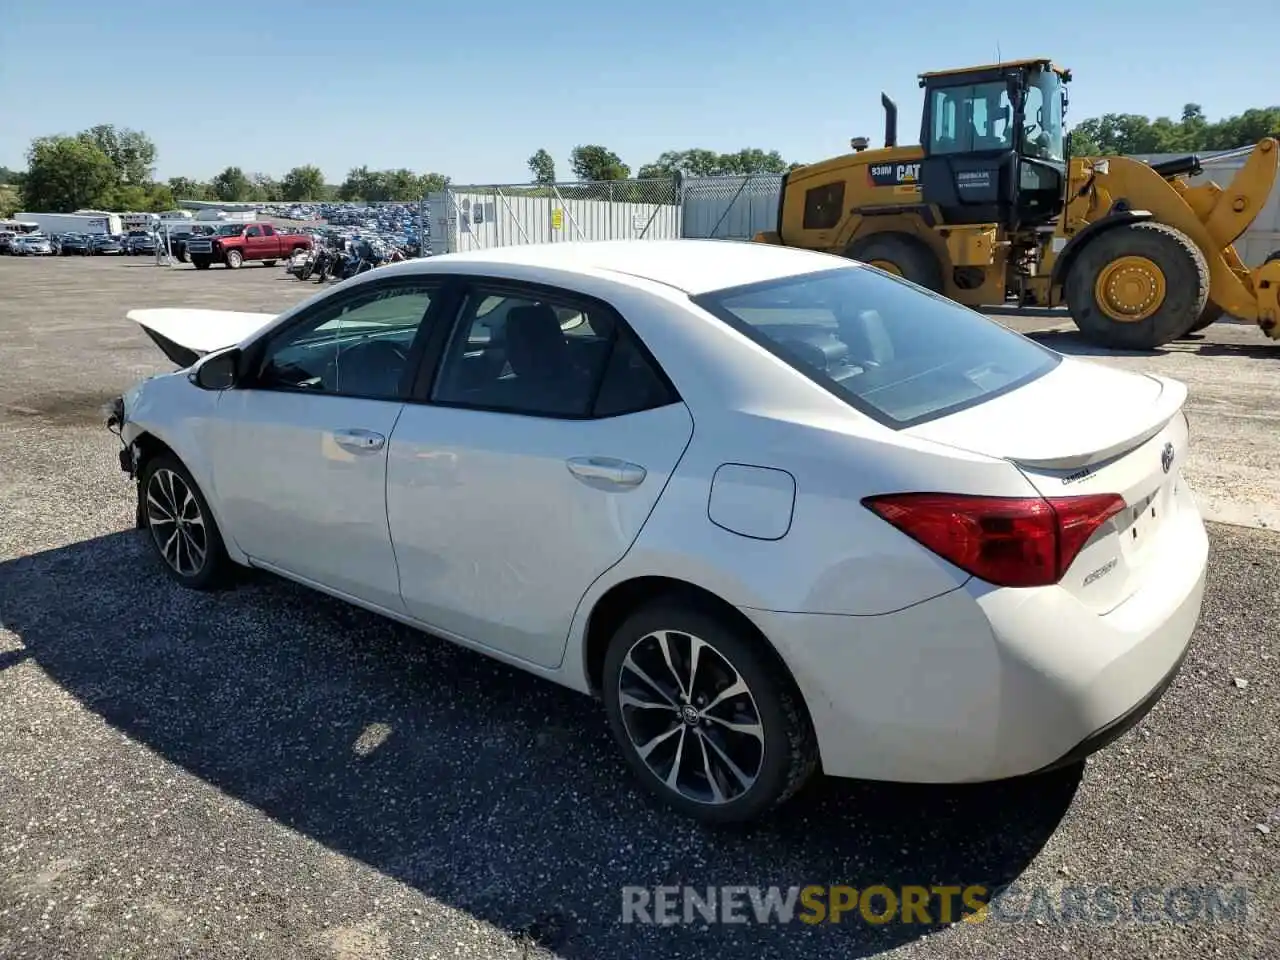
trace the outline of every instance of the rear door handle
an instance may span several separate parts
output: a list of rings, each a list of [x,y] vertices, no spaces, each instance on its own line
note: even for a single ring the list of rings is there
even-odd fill
[[[588,485],[603,489],[626,489],[633,488],[641,484],[647,476],[647,471],[640,465],[613,458],[597,457],[574,457],[565,462],[568,468],[575,477]]]
[[[371,452],[381,450],[385,444],[385,436],[374,431],[358,428],[351,428],[335,431],[332,435],[336,443],[345,449],[355,452]]]

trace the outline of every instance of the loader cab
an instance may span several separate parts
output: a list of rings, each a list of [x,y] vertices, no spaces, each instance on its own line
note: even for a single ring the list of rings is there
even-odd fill
[[[925,92],[921,137],[924,155],[919,176],[923,203],[939,207],[945,222],[957,224],[996,223],[1011,231],[1046,224],[1063,211],[1067,153],[1064,119],[1070,73],[1045,60],[1030,60],[919,75]]]

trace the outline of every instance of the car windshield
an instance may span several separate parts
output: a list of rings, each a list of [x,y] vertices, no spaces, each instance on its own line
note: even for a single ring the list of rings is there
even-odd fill
[[[228,224],[217,227],[217,234],[220,236],[235,236],[240,234],[244,228],[244,224]]]
[[[899,429],[931,420],[1008,392],[1050,371],[1061,357],[976,312],[898,278],[865,266],[851,266],[699,295],[693,300],[861,411],[885,424]]]

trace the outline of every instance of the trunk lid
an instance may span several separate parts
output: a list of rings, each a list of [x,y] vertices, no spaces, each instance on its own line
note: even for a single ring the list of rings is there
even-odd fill
[[[127,313],[127,318],[139,324],[167,357],[181,368],[187,367],[207,353],[237,344],[266,327],[277,318],[275,314],[180,308],[135,309]]]
[[[1099,613],[1113,609],[1144,585],[1146,571],[1160,548],[1162,534],[1192,500],[1180,472],[1186,457],[1188,432],[1182,409],[1188,392],[1184,384],[1166,378],[1114,369],[1094,362],[1066,358],[1053,371],[1026,386],[969,409],[908,429],[909,434],[961,449],[1007,459],[1045,499],[1091,494],[1120,494],[1127,508],[1101,525],[1075,559],[1059,585]]]

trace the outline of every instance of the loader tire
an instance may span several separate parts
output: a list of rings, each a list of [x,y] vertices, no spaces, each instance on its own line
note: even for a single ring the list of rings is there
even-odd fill
[[[854,242],[846,249],[845,256],[866,263],[902,277],[932,292],[941,293],[944,286],[942,266],[934,252],[922,241],[905,233],[884,232],[870,235]]]
[[[1214,323],[1221,318],[1224,312],[1222,308],[1211,302],[1208,302],[1200,316],[1187,333],[1193,333],[1201,331]]]
[[[1088,340],[1111,349],[1148,350],[1163,346],[1187,334],[1205,312],[1210,282],[1207,261],[1195,243],[1182,232],[1166,224],[1144,221],[1115,227],[1088,241],[1071,265],[1064,286],[1065,299],[1076,326]]]

